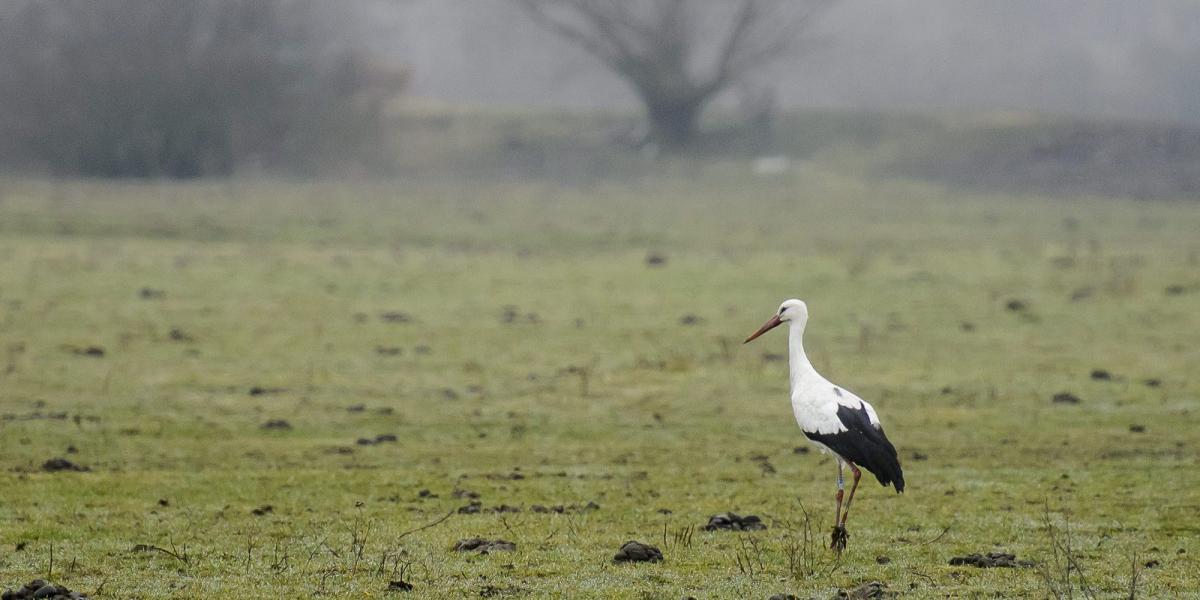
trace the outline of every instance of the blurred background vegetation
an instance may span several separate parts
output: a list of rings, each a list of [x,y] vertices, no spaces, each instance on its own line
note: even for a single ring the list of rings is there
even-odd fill
[[[0,168],[9,173],[112,178],[175,178],[250,176],[550,179],[572,183],[655,174],[682,156],[694,165],[740,159],[764,171],[795,168],[791,161],[821,160],[869,177],[918,179],[988,190],[1149,198],[1194,198],[1200,191],[1200,38],[1193,25],[1200,17],[1192,4],[1159,0],[1133,11],[1114,3],[1078,3],[1076,13],[1028,2],[968,7],[942,1],[920,11],[847,0],[713,2],[661,0],[611,2],[364,0],[333,4],[304,0],[62,0],[17,0],[0,6]]]

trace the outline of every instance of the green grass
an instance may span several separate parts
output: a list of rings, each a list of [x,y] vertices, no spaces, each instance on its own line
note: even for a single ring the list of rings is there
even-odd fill
[[[906,597],[1046,597],[1054,594],[1039,570],[1061,580],[1046,522],[1071,535],[1075,555],[1097,597],[1127,597],[1131,563],[1159,562],[1140,574],[1140,597],[1183,597],[1200,587],[1200,475],[1196,472],[1200,337],[1200,205],[970,194],[914,183],[866,181],[813,165],[781,178],[756,179],[734,164],[674,165],[666,176],[572,188],[518,183],[456,184],[251,182],[129,185],[6,180],[0,192],[0,587],[48,575],[53,547],[53,580],[102,598],[409,597],[763,598],[783,591],[820,599],[861,582],[879,579]],[[739,345],[786,298],[796,296],[810,303],[809,352],[825,375],[873,402],[901,453],[909,489],[900,497],[865,479],[850,517],[850,547],[838,562],[822,547],[832,515],[835,468],[828,456],[792,451],[806,443],[790,416],[786,380],[783,334]],[[760,533],[695,533],[690,544],[673,542],[673,534],[726,510],[762,515],[772,528]],[[1044,569],[985,570],[947,565],[952,555],[1008,550]],[[613,565],[609,558],[629,538],[659,545],[667,559],[659,565]],[[474,536],[512,540],[517,552],[478,557],[451,552],[455,540]],[[467,503],[455,489],[477,491],[485,510],[413,532]],[[409,595],[385,593],[397,556],[415,590]],[[92,469],[84,473],[44,473],[40,464],[59,455]],[[561,514],[532,513],[529,506],[592,503],[601,508]],[[399,441],[360,447],[355,439],[393,433]],[[804,509],[812,516],[813,548],[801,544]],[[1050,403],[1060,390],[1081,396],[1079,406]],[[270,419],[287,419],[291,431],[260,429]],[[660,269],[644,264],[649,251],[669,258]],[[1094,367],[1113,371],[1115,381],[1092,381]],[[384,322],[389,310],[409,314],[410,322]],[[523,508],[521,513],[487,513],[501,503]],[[106,349],[103,358],[76,354],[90,345]],[[1012,298],[1028,304],[1022,313],[1004,308]],[[141,543],[179,554],[131,550]],[[251,396],[254,385],[283,391]]]

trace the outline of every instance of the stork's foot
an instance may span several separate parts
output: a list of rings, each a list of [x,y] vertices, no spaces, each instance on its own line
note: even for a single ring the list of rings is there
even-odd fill
[[[849,535],[846,529],[843,525],[835,525],[832,530],[831,535],[831,544],[830,548],[839,554],[845,550],[848,540]]]

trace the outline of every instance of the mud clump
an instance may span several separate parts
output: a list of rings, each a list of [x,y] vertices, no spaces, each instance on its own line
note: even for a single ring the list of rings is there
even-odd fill
[[[410,583],[400,580],[390,581],[385,591],[390,592],[411,592],[415,587]]]
[[[560,504],[548,506],[537,504],[531,505],[528,509],[533,513],[545,514],[552,513],[556,514],[577,513],[583,513],[589,511],[600,509],[600,505],[593,501],[589,501],[585,505],[581,505],[573,503],[564,505]]]
[[[727,530],[734,531],[747,531],[764,530],[768,528],[757,515],[740,516],[732,511],[711,516],[709,520],[702,530],[709,531]]]
[[[0,598],[4,600],[19,600],[34,599],[61,600],[86,599],[88,596],[61,586],[53,585],[42,579],[37,579],[26,584],[17,590],[9,589],[0,594]]]
[[[79,465],[62,458],[53,458],[46,461],[42,464],[41,469],[46,472],[86,472],[92,470],[88,467]]]
[[[878,600],[893,599],[898,597],[898,592],[887,591],[887,585],[881,582],[868,582],[849,590],[840,590],[831,598],[834,600]]]
[[[658,548],[635,541],[626,541],[612,558],[613,562],[661,562],[663,559],[663,554]]]
[[[501,539],[492,540],[488,540],[480,538],[470,538],[458,541],[455,545],[453,549],[458,552],[476,552],[480,554],[487,554],[500,551],[507,552],[511,552],[515,551],[517,547],[515,543]]]
[[[1072,404],[1072,405],[1081,403],[1081,399],[1077,396],[1069,392],[1061,392],[1053,395],[1052,402],[1058,404]]]
[[[964,556],[951,558],[949,562],[950,566],[971,566],[979,568],[1025,568],[1034,566],[1033,561],[1021,560],[1017,560],[1014,554],[990,552],[984,555],[975,553]]]
[[[380,434],[372,438],[359,438],[356,440],[356,444],[362,446],[368,446],[386,443],[393,443],[397,442],[398,438],[395,434]]]
[[[81,348],[73,348],[72,351],[75,355],[96,358],[103,358],[106,354],[106,350],[100,346],[88,346]]]

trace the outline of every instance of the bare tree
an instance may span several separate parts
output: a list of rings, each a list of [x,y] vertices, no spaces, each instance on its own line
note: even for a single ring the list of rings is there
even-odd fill
[[[765,66],[793,46],[805,26],[835,0],[514,0],[539,24],[586,50],[630,84],[645,107],[653,140],[669,148],[685,145],[696,137],[700,113],[719,93]]]

